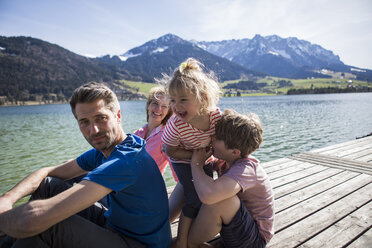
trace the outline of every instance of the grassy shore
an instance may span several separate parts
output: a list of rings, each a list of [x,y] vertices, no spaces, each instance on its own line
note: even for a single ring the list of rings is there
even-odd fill
[[[276,77],[267,77],[256,80],[257,83],[266,83],[267,85],[259,90],[251,91],[240,91],[241,96],[257,96],[276,95],[280,95],[287,94],[288,90],[293,89],[299,89],[322,88],[338,88],[343,89],[351,86],[354,87],[372,87],[372,82],[368,82],[364,81],[347,79],[323,78],[301,79],[278,78]],[[120,82],[125,85],[129,86],[135,92],[139,92],[148,95],[149,90],[158,84],[152,83],[136,82],[132,81],[122,80]],[[224,89],[225,85],[237,83],[242,80],[240,79],[238,80],[233,80],[222,82],[221,87],[224,96],[230,89]],[[290,82],[293,86],[279,87],[278,82],[280,81],[285,81]]]

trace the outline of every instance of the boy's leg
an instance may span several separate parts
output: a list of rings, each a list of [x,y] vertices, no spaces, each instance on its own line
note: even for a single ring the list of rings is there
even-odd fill
[[[188,243],[189,247],[197,247],[201,244],[208,241],[213,239],[221,230],[223,224],[228,224],[233,219],[240,207],[240,199],[236,196],[232,197],[212,205],[205,205],[203,204],[201,208],[197,217],[192,224],[189,234]]]

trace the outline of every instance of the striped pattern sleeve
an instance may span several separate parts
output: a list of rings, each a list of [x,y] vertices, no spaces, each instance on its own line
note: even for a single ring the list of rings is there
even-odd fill
[[[163,143],[170,146],[179,146],[180,144],[180,134],[177,127],[175,123],[175,118],[176,116],[174,115],[168,120],[163,133],[162,138]]]
[[[215,126],[218,120],[220,120],[222,116],[222,113],[218,107],[216,110],[211,112],[210,115],[210,128],[213,129],[213,134],[211,135],[214,135]]]

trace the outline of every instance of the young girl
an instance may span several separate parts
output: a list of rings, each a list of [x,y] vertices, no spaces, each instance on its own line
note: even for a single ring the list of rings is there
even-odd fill
[[[221,117],[221,111],[216,107],[219,97],[220,89],[218,83],[214,80],[212,76],[203,72],[201,68],[202,64],[193,58],[189,58],[176,69],[172,77],[167,83],[167,89],[170,99],[170,104],[174,114],[167,122],[162,138],[165,145],[165,150],[170,159],[178,178],[184,189],[185,201],[179,223],[176,247],[187,247],[187,242],[188,232],[193,219],[197,216],[201,203],[195,190],[192,179],[190,164],[193,150],[210,146],[211,137],[215,132],[215,124]],[[206,161],[207,166],[211,159]]]

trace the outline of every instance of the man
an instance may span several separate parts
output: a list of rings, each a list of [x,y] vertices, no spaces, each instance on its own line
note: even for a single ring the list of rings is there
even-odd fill
[[[124,133],[121,126],[121,117],[120,106],[116,96],[111,90],[102,84],[88,83],[76,89],[70,100],[71,108],[83,135],[93,148],[75,159],[53,167],[41,168],[28,176],[0,198],[0,231],[17,239],[13,247],[169,247],[171,240],[168,201],[165,185],[162,177],[154,161],[144,148],[145,142],[137,136]],[[85,174],[90,171],[82,181],[74,186],[54,178],[66,180]],[[12,209],[12,205],[24,196],[32,194],[31,201],[18,207]],[[96,202],[107,195],[108,211],[103,205]]]

